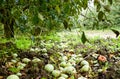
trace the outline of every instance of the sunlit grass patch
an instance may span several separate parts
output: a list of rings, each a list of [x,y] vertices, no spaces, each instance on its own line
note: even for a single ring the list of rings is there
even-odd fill
[[[4,38],[0,38],[0,43],[4,43],[8,42],[8,40]]]
[[[27,49],[31,46],[32,42],[30,39],[26,38],[22,38],[24,37],[17,39],[16,38],[15,43],[17,47],[18,48],[23,49]]]
[[[39,37],[43,40],[50,41],[48,40],[56,41],[60,41],[60,38],[57,34],[53,33],[48,34],[50,35],[44,35]]]

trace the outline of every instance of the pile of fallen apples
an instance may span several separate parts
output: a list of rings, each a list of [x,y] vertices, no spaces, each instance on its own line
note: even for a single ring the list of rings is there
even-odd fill
[[[76,56],[76,54],[72,54],[68,53],[68,54],[59,53],[60,55],[59,59],[58,57],[59,63],[58,61],[57,65],[58,63],[57,68],[55,64],[51,64],[51,63],[46,64],[44,68],[46,72],[54,78],[59,79],[67,79],[71,77],[72,76],[74,76],[74,74],[77,74],[76,65],[78,65],[78,63],[80,63],[80,67],[79,71],[82,73],[83,72],[89,72],[90,70],[91,69],[89,64],[88,61],[84,60],[84,59],[81,54],[77,54]],[[27,58],[23,58],[22,61],[22,62],[26,64],[31,61],[32,62],[36,63],[37,62],[41,62],[39,58],[35,58],[32,60],[31,60]],[[15,74],[11,74],[13,75],[10,75],[6,78],[9,79],[19,79],[19,76]],[[77,79],[88,79],[85,77],[81,76]]]

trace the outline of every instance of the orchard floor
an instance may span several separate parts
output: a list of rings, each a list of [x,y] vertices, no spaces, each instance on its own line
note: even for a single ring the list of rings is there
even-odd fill
[[[89,43],[87,42],[84,44],[81,43],[81,31],[74,29],[76,30],[69,31],[65,30],[61,32],[51,35],[45,37],[41,40],[37,38],[37,40],[34,45],[35,46],[30,46],[29,48],[24,50],[19,48],[15,45],[14,41],[10,42],[8,42],[0,43],[0,79],[6,79],[9,75],[14,74],[18,75],[20,79],[120,79],[120,38],[116,39],[115,35],[112,31],[108,30],[103,31],[99,30],[95,30],[91,31],[92,30],[85,31],[85,33],[87,37],[90,42]],[[45,67],[48,63],[53,65],[55,70],[61,71],[60,72],[60,74],[56,72],[57,76],[52,72],[47,72],[49,71],[45,69]],[[85,62],[84,65],[81,63],[83,60],[88,61],[87,66],[89,69],[85,71],[82,69],[86,64]],[[28,39],[23,41],[21,40],[18,45],[20,45],[24,47],[25,43],[25,42],[30,43],[26,41],[30,40]],[[22,59],[27,58],[31,61],[27,62]],[[63,78],[63,73],[65,77],[67,74],[67,78]],[[102,59],[99,59],[100,56],[102,56]],[[63,64],[61,63],[66,62]],[[69,67],[70,69],[66,68]]]

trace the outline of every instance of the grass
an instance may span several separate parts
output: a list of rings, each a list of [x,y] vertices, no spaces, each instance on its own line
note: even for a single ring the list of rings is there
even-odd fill
[[[31,45],[31,41],[27,36],[27,38],[23,36],[20,37],[22,38],[16,38],[12,39],[14,38],[10,39],[0,38],[1,42],[0,40],[0,43],[13,42],[15,45],[16,43],[17,48],[22,49],[28,49]]]
[[[17,48],[22,49],[28,49],[31,45],[31,40],[24,38],[19,39],[15,40],[15,45],[16,43]]]
[[[81,33],[77,28],[76,30],[68,31],[64,30],[66,31],[58,32],[54,32],[50,33],[47,35],[45,35],[34,37],[35,39],[35,43],[38,41],[42,40],[46,41],[50,41],[50,39],[53,43],[56,42],[65,42],[69,44],[72,44],[74,46],[80,43],[81,43]],[[29,35],[29,37],[25,35],[20,36],[18,35],[17,34],[16,38],[8,40],[3,38],[0,38],[1,42],[2,43],[9,42],[7,41],[12,41],[16,44],[17,48],[22,49],[29,49],[30,46],[34,45],[33,41],[30,37]],[[98,39],[102,39],[101,38],[100,36],[93,36],[92,38],[88,36],[87,35],[88,34],[91,32],[93,33],[90,35],[96,34],[101,35],[97,33],[99,32],[103,34],[105,34],[102,32],[108,33],[106,32],[110,32],[110,30],[103,30],[105,31],[99,30],[85,30],[85,34],[86,34],[87,38],[92,42]],[[37,41],[36,38],[39,38]],[[112,40],[115,42],[117,41]]]

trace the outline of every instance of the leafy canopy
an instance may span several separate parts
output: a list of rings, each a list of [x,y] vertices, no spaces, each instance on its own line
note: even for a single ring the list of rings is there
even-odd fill
[[[81,13],[82,9],[84,9],[88,8],[88,2],[92,0],[0,0],[0,12],[1,10],[0,15],[1,22],[4,17],[4,16],[8,16],[3,14],[5,13],[1,13],[4,12],[8,11],[12,14],[9,15],[15,19],[15,25],[19,27],[21,31],[27,29],[32,27],[28,27],[33,25],[42,27],[46,28],[50,30],[53,29],[57,29],[62,28],[63,25],[66,29],[69,28],[70,30],[70,20],[72,16],[77,16]],[[113,2],[113,0],[94,0],[94,5],[98,6],[97,7],[98,15],[98,20],[101,21],[103,19],[104,15],[103,9],[102,11],[101,12],[101,8],[104,8],[105,11],[109,12],[110,10],[110,6]]]

